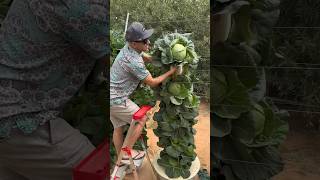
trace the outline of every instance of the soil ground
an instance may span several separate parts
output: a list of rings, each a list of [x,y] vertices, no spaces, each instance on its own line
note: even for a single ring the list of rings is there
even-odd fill
[[[280,148],[281,156],[285,164],[284,169],[282,172],[275,176],[272,180],[320,180],[320,132],[308,131],[300,131],[293,129],[288,133],[287,139]]]

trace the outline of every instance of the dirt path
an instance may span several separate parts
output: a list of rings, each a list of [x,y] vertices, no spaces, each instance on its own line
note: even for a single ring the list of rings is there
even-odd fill
[[[195,138],[196,152],[199,158],[201,163],[201,167],[208,170],[208,173],[210,173],[210,124],[210,108],[208,104],[206,103],[201,103],[199,111],[198,122],[194,127],[197,131]]]
[[[272,179],[275,180],[320,180],[320,132],[313,132],[315,133],[308,132],[304,132],[290,131],[285,142],[281,147],[280,152],[281,150],[281,155],[285,164],[284,170],[279,174]]]

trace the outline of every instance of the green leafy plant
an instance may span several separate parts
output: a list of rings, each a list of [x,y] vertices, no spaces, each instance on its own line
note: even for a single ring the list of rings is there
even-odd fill
[[[111,49],[111,53],[112,61],[116,56],[120,50],[125,44],[124,33],[122,31],[118,30],[110,30],[110,38],[111,46],[110,44]]]
[[[0,28],[2,23],[2,22],[5,18],[12,2],[12,0],[0,0]]]
[[[211,89],[213,97],[211,121],[211,126],[212,146],[214,161],[212,161],[212,167],[221,170],[227,179],[241,180],[246,179],[265,180],[270,178],[281,171],[283,167],[278,147],[284,140],[288,131],[288,124],[286,120],[288,116],[287,112],[279,110],[272,102],[265,98],[266,88],[266,78],[264,68],[259,66],[266,64],[270,61],[271,47],[271,28],[276,21],[279,14],[279,1],[263,0],[245,0],[243,1],[229,1],[225,5],[226,1],[218,1],[219,11],[215,12],[216,19],[221,26],[214,23],[214,31],[213,38],[218,37],[214,42],[213,57],[213,62],[214,66],[213,75],[213,88]]]
[[[267,72],[268,79],[267,83],[271,87],[268,93],[277,105],[293,110],[299,111],[300,113],[290,112],[293,121],[297,119],[299,129],[303,127],[305,131],[313,130],[320,131],[320,121],[318,117],[318,113],[312,113],[319,110],[319,102],[320,94],[318,89],[320,84],[319,83],[320,73],[317,69],[319,66],[319,58],[320,52],[315,50],[319,48],[320,44],[320,31],[316,27],[320,27],[320,12],[318,11],[320,4],[318,1],[284,0],[282,0],[280,6],[281,14],[277,23],[275,26],[280,27],[290,27],[288,28],[273,28],[273,44],[274,48],[277,52],[272,57],[272,59],[269,65],[283,67],[293,67],[288,69],[284,68],[281,70],[275,70]]]
[[[196,158],[194,139],[195,130],[192,126],[198,121],[194,118],[198,115],[198,107],[200,103],[199,97],[193,94],[193,80],[191,75],[193,74],[199,59],[194,49],[194,45],[190,39],[189,41],[189,35],[185,35],[177,33],[170,34],[167,34],[155,41],[155,44],[152,53],[154,59],[153,66],[159,70],[154,75],[159,75],[169,70],[172,65],[180,65],[183,70],[181,74],[176,74],[171,78],[167,79],[159,88],[154,89],[154,93],[157,98],[161,100],[160,107],[160,111],[154,115],[154,119],[158,122],[158,127],[154,131],[155,135],[159,137],[158,146],[164,148],[160,153],[160,159],[156,162],[165,169],[165,173],[171,178],[176,178],[181,176],[184,178],[190,177],[190,169],[192,161]]]
[[[107,121],[108,117],[106,111],[110,104],[106,101],[107,97],[107,83],[108,82],[104,81],[96,85],[92,85],[86,82],[79,92],[69,101],[63,109],[63,118],[74,127],[78,129],[82,133],[86,135],[93,144],[97,146],[105,140],[107,136],[112,131],[107,131],[111,128]]]
[[[207,171],[207,169],[203,169],[201,168],[198,173],[199,179],[202,180],[210,180],[210,177]]]

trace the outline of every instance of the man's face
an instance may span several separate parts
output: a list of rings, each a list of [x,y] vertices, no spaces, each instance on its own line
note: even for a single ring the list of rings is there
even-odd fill
[[[142,41],[137,41],[133,42],[134,46],[135,49],[142,52],[143,51],[148,51],[150,47],[150,41],[147,39],[146,39]]]

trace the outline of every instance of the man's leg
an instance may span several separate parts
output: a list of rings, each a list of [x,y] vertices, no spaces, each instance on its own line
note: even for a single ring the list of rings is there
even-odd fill
[[[127,144],[127,145],[131,150],[133,146],[134,145],[141,135],[143,129],[146,122],[147,118],[145,115],[140,121],[137,121],[132,132],[132,134],[129,138]]]
[[[115,128],[113,134],[113,142],[116,149],[117,154],[119,155],[119,154],[121,150],[121,148],[123,144],[123,127],[121,126],[122,127]]]
[[[115,147],[116,145],[116,149],[119,153],[123,143],[123,132],[117,129],[131,123],[133,115],[133,114],[139,110],[139,108],[135,103],[128,99],[125,105],[119,105],[111,106],[110,111],[110,120],[111,120],[114,127],[114,132],[113,136]],[[146,121],[146,117],[140,121],[138,125],[137,123],[134,127],[132,135],[129,138],[127,142],[129,147],[132,148],[135,143],[140,136]],[[117,147],[118,148],[120,149],[118,151]],[[119,134],[117,133],[121,133],[121,135]],[[121,136],[121,141],[120,139]]]
[[[22,176],[2,165],[1,160],[0,163],[0,180],[28,180],[28,179]]]

